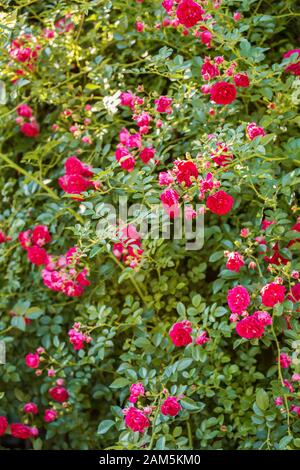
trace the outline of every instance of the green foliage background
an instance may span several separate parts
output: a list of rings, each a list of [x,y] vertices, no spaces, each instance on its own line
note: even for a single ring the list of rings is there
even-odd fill
[[[283,248],[295,235],[290,230],[298,215],[300,140],[297,136],[299,124],[300,79],[283,71],[289,60],[282,61],[282,53],[297,47],[300,14],[295,1],[224,0],[219,10],[208,7],[217,21],[214,31],[213,47],[210,51],[191,35],[184,37],[175,29],[153,27],[165,16],[159,0],[145,0],[141,5],[132,0],[100,1],[3,1],[0,13],[1,49],[0,126],[1,198],[0,227],[14,239],[0,247],[0,336],[7,344],[7,364],[0,366],[0,413],[10,418],[10,422],[21,420],[23,403],[34,400],[43,409],[49,406],[48,390],[54,380],[43,375],[37,378],[24,364],[24,356],[41,345],[46,348],[71,394],[70,405],[56,422],[46,425],[36,420],[41,436],[32,442],[21,443],[9,437],[1,438],[0,448],[71,449],[137,448],[174,449],[283,449],[300,447],[300,421],[296,414],[280,412],[273,404],[275,396],[284,394],[276,361],[279,349],[294,356],[293,371],[298,372],[299,326],[297,304],[285,303],[283,310],[274,312],[274,329],[259,340],[246,341],[239,338],[230,322],[226,298],[227,292],[236,282],[250,288],[254,305],[260,288],[273,278],[263,265],[260,273],[246,269],[235,274],[225,269],[223,250],[248,249],[239,235],[241,228],[248,227],[254,237],[261,234],[261,222],[264,217],[278,222],[267,230],[268,244],[278,241]],[[217,169],[214,173],[235,200],[234,210],[227,216],[205,215],[205,249],[187,252],[181,241],[145,241],[143,263],[137,272],[117,265],[108,245],[97,238],[95,230],[102,202],[115,203],[120,195],[128,195],[131,201],[151,204],[159,200],[158,171],[154,166],[137,167],[132,173],[125,173],[115,162],[114,151],[121,127],[132,126],[130,113],[121,108],[114,114],[106,99],[121,90],[135,90],[139,84],[152,99],[162,94],[172,96],[174,111],[162,133],[154,142],[161,162],[160,169],[169,168],[173,160],[186,154],[209,154],[211,149],[207,134],[216,133],[221,141],[230,142],[235,159],[225,171]],[[51,291],[42,284],[39,269],[29,263],[17,240],[17,233],[38,224],[48,225],[53,237],[52,250],[60,254],[76,243],[84,252],[90,269],[92,284],[81,297],[73,299]],[[211,105],[199,89],[204,84],[200,71],[205,56],[209,54],[237,62],[239,71],[248,72],[251,84],[230,107],[225,107],[214,116],[207,115]],[[130,384],[140,380],[159,404],[163,385],[174,395],[184,394],[183,411],[175,418],[157,416],[145,436],[125,430],[122,412]],[[80,147],[80,160],[93,165],[105,189],[89,193],[82,204],[86,209],[83,214],[78,204],[60,190],[56,180],[63,173],[63,160]],[[37,36],[42,47],[36,70],[13,85],[8,53],[10,42],[24,32]],[[186,318],[208,330],[211,341],[204,347],[191,346],[176,350],[168,338],[169,327],[179,318]],[[93,105],[92,122],[88,129],[94,144],[85,146],[68,132],[69,122],[60,112],[71,108],[79,123],[85,116],[84,106],[88,103]],[[17,105],[26,102],[33,108],[41,129],[38,139],[28,139],[20,133],[15,121]],[[66,334],[76,320],[94,327],[92,345],[78,353],[74,352]],[[70,12],[76,27],[72,32],[58,36],[49,44],[41,36],[41,30]],[[245,136],[246,123],[255,121],[266,129],[266,136],[250,143]],[[300,269],[297,243],[289,250],[282,250],[291,263],[283,269]],[[144,33],[137,33],[134,26],[137,16],[148,25]],[[292,329],[288,331],[282,314],[292,310]],[[237,9],[244,17],[236,24],[231,17]],[[64,132],[51,130],[56,122]],[[30,325],[25,325],[24,316],[33,320]],[[276,104],[275,111],[267,106],[272,102]]]

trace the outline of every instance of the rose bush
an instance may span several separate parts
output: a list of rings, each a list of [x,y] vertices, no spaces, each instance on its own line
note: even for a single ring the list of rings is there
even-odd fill
[[[1,197],[0,230],[1,292],[0,340],[6,349],[6,363],[0,366],[0,448],[69,449],[300,449],[300,344],[299,329],[300,273],[299,164],[300,150],[298,105],[300,101],[299,10],[293,0],[270,2],[262,0],[163,0],[96,1],[90,2],[7,2],[1,12],[1,67],[0,96],[1,128]],[[189,251],[184,237],[142,237],[141,225],[159,207],[160,217],[169,218],[174,226],[184,208],[185,220],[195,221],[205,215],[204,248]],[[137,210],[126,220],[100,225],[109,203],[114,208],[124,196]]]

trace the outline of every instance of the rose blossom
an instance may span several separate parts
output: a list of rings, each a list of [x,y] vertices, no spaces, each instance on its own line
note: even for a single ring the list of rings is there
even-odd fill
[[[244,259],[242,255],[240,253],[236,252],[233,252],[226,254],[227,258],[226,268],[229,270],[233,271],[238,272],[240,271],[241,267],[245,265]]]
[[[207,332],[205,331],[201,331],[203,332],[200,332],[198,336],[197,336],[195,340],[195,344],[200,345],[202,345],[209,341],[211,339],[207,336]]]
[[[250,304],[250,296],[246,288],[240,285],[238,285],[228,291],[227,299],[230,310],[234,313],[240,314],[247,309],[247,308]]]
[[[252,122],[248,124],[246,129],[246,133],[249,139],[252,140],[259,136],[263,136],[266,135],[265,130],[261,127],[260,127],[254,122]]]
[[[26,104],[22,104],[18,106],[16,111],[18,115],[25,118],[29,118],[32,117],[33,113],[33,111],[31,107]]]
[[[191,324],[188,320],[183,320],[183,321],[175,323],[171,328],[169,332],[169,337],[170,335],[171,340],[176,347],[179,347],[186,346],[192,342],[191,332],[192,332]]]
[[[162,113],[171,114],[172,112],[171,105],[173,100],[171,99],[173,98],[169,98],[166,96],[160,96],[159,99],[154,100],[155,105],[156,103],[156,108],[157,112]]]
[[[285,291],[286,291],[285,287],[274,282],[271,282],[263,287],[261,291],[262,301],[263,304],[268,307],[274,307],[277,303],[281,303],[284,301],[285,297]]]
[[[150,426],[150,422],[146,415],[140,410],[132,406],[128,408],[123,410],[123,412],[125,415],[125,425],[133,431],[135,432],[139,432],[143,433],[147,427],[148,428]]]
[[[217,104],[226,105],[230,104],[231,103],[235,100],[236,96],[236,90],[235,86],[227,82],[223,81],[214,84],[211,88],[211,100]]]
[[[236,330],[239,336],[240,336],[247,339],[259,338],[263,335],[264,331],[264,325],[258,320],[256,316],[252,315],[249,316],[244,318],[238,322],[236,326]]]
[[[242,74],[241,73],[234,75],[234,81],[236,86],[241,87],[248,87],[250,84],[249,78],[247,74],[246,73]]]
[[[224,215],[228,213],[232,208],[234,203],[234,201],[233,197],[222,190],[221,190],[209,196],[208,197],[206,201],[206,207],[212,211],[210,212],[212,212],[218,215]]]
[[[281,353],[280,356],[280,366],[283,368],[287,368],[291,365],[292,361],[292,360],[287,354],[283,353]],[[278,359],[277,357],[277,361],[278,363]]]
[[[300,76],[300,60],[299,60],[295,59],[298,61],[294,64],[290,64],[285,68],[285,72],[289,72],[294,75],[296,76]],[[288,51],[282,56],[285,58],[289,58],[291,55],[296,54],[298,55],[298,59],[300,58],[300,49],[293,49]]]
[[[27,249],[27,253],[29,261],[33,264],[38,266],[41,265],[47,264],[48,260],[48,255],[45,249],[38,246],[32,246]]]
[[[178,415],[182,408],[176,396],[168,396],[163,402],[161,406],[161,411],[163,415],[167,416],[171,416],[173,417]]]
[[[46,409],[45,412],[44,416],[44,420],[46,423],[50,423],[56,420],[57,418],[57,411],[53,409]]]
[[[38,412],[38,408],[36,404],[32,402],[31,402],[24,404],[23,410],[25,413],[30,414],[30,413],[36,415]]]
[[[130,394],[129,401],[132,403],[136,403],[139,397],[140,396],[144,396],[145,391],[143,385],[140,383],[134,383],[136,384],[132,384],[130,388]]]
[[[33,122],[25,122],[25,123],[21,125],[20,130],[25,136],[33,138],[37,137],[39,134],[39,126],[37,122],[35,121],[31,121]]]
[[[15,423],[11,424],[11,435],[19,439],[27,439],[31,437],[33,437],[31,428],[29,426],[19,423]]]
[[[38,354],[36,353],[28,353],[25,358],[25,362],[27,366],[27,367],[35,369],[38,368],[38,367],[40,363],[40,358]]]
[[[178,6],[176,11],[176,15],[180,23],[186,27],[186,28],[190,28],[197,24],[198,22],[202,20],[202,16],[204,11],[200,5],[192,0],[182,0]]]
[[[55,386],[49,390],[49,394],[53,400],[58,401],[56,402],[62,403],[67,401],[69,397],[69,394],[67,390],[63,387],[59,386]]]

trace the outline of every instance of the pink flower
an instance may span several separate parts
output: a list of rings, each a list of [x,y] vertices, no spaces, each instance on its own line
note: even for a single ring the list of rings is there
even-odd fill
[[[237,74],[233,76],[235,84],[235,85],[239,87],[248,87],[250,84],[250,82],[247,74],[243,74],[239,73],[241,74]]]
[[[91,338],[80,331],[80,326],[78,327],[74,324],[72,329],[69,330],[68,334],[75,351],[76,351],[80,350],[84,348],[85,343],[89,343],[91,340]]]
[[[202,20],[202,16],[204,11],[200,5],[192,0],[182,0],[178,6],[176,11],[176,15],[180,23],[186,27],[186,28],[190,28],[197,24],[198,22]]]
[[[41,247],[46,244],[50,242],[51,242],[52,239],[47,227],[48,226],[41,225],[37,225],[39,226],[35,226],[32,232],[32,235],[31,240],[33,244],[38,246]]]
[[[240,20],[242,16],[240,12],[235,12],[233,16],[234,21],[236,22]]]
[[[294,393],[294,388],[288,380],[284,379],[283,382],[283,386],[284,386],[288,389],[290,393]]]
[[[38,136],[40,131],[38,123],[35,121],[31,121],[33,122],[25,122],[25,123],[21,125],[20,130],[25,136],[32,138],[34,138]]]
[[[80,175],[86,177],[88,177],[93,176],[92,167],[88,165],[83,163],[75,156],[70,156],[66,161],[64,167],[65,165],[65,171],[66,175]]]
[[[239,336],[240,336],[247,339],[259,338],[263,335],[264,331],[264,325],[258,320],[256,316],[252,315],[249,316],[244,318],[238,322],[236,326],[236,330]]]
[[[136,31],[139,32],[143,32],[145,27],[145,24],[143,22],[139,21],[137,21],[135,27],[136,25]]]
[[[299,77],[300,73],[300,60],[297,60],[298,59],[300,58],[300,49],[293,49],[288,51],[282,56],[285,58],[289,58],[291,55],[296,54],[298,55],[296,63],[294,64],[290,64],[285,68],[285,72],[289,72],[294,75]]]
[[[228,291],[227,299],[228,305],[233,314],[234,313],[240,314],[245,311],[250,304],[250,296],[246,288],[240,285],[238,285]]]
[[[198,176],[198,170],[195,164],[191,161],[184,161],[178,160],[174,162],[174,173],[176,177],[178,183],[185,183],[186,186],[189,187],[192,185],[192,180],[196,180]]]
[[[11,425],[11,435],[19,439],[27,439],[33,437],[32,430],[29,426],[19,423],[14,423],[12,424]]]
[[[0,437],[4,435],[8,427],[8,423],[7,419],[3,416],[0,416]]]
[[[245,228],[243,228],[242,230],[241,228],[240,235],[241,237],[246,238],[249,236],[249,229]]]
[[[50,423],[56,420],[57,418],[57,411],[53,409],[46,409],[45,412],[44,416],[44,420],[46,423]]]
[[[67,401],[69,397],[69,393],[68,392],[64,387],[60,386],[55,386],[49,390],[49,394],[52,399],[60,403],[66,402]]]
[[[28,367],[34,369],[38,368],[38,367],[40,363],[40,358],[38,354],[36,353],[28,353],[25,358],[25,362],[27,366]]]
[[[275,405],[278,406],[282,406],[284,402],[282,397],[276,397],[274,401]]]
[[[295,374],[292,375],[292,381],[299,382],[300,382],[300,374],[295,373]]]
[[[139,432],[143,433],[147,427],[148,428],[150,426],[150,422],[146,415],[140,410],[134,407],[129,407],[129,408],[122,410],[125,415],[125,425],[133,431],[135,432]]]
[[[32,247],[28,247],[27,252],[28,258],[31,263],[38,266],[46,264],[48,261],[48,255],[45,249],[38,246],[30,246]]]
[[[170,173],[166,172],[160,172],[159,175],[159,185],[162,186],[167,186],[171,185],[174,181],[173,177]]]
[[[85,191],[92,186],[92,182],[88,180],[82,176],[77,174],[73,174],[71,175],[65,175],[59,178],[58,181],[60,186],[66,193],[71,194],[79,194],[84,191]]]
[[[283,368],[287,368],[291,365],[292,361],[292,359],[287,354],[283,353],[281,353],[280,356],[280,366]],[[278,359],[277,357],[277,361],[278,363]]]
[[[246,265],[245,264],[243,256],[240,253],[236,252],[232,252],[227,255],[226,254],[227,258],[226,268],[232,271],[239,272],[242,266]]]
[[[256,126],[258,125],[254,122],[248,124],[246,129],[246,133],[249,139],[252,140],[259,136],[264,136],[266,135],[265,131],[262,127]]]
[[[27,118],[28,118],[32,117],[33,113],[33,111],[31,107],[30,107],[26,104],[22,104],[17,107],[17,114],[22,117]]]
[[[206,204],[207,208],[211,210],[211,212],[221,216],[226,214],[232,209],[234,202],[234,201],[233,197],[222,190],[221,190],[207,197]]]
[[[203,332],[200,332],[198,336],[197,336],[195,340],[195,344],[200,345],[202,345],[208,342],[211,339],[208,336],[206,331],[201,331]]]
[[[285,297],[285,291],[286,291],[285,287],[274,282],[272,282],[263,287],[261,291],[262,301],[263,304],[268,307],[274,307],[277,303],[281,303],[284,301]]]
[[[171,328],[169,332],[169,337],[170,335],[171,340],[176,347],[181,347],[186,346],[191,343],[192,343],[192,338],[191,336],[192,330],[190,321],[184,320],[183,321],[175,323]]]
[[[162,202],[164,208],[167,213],[170,217],[171,218],[177,217],[179,213],[179,195],[176,190],[175,190],[171,188],[167,188],[161,195],[160,198]]]
[[[162,3],[163,8],[165,9],[167,13],[170,13],[172,10],[174,2],[174,0],[163,0]]]
[[[156,107],[157,112],[161,113],[165,113],[170,114],[172,113],[171,105],[173,100],[171,99],[173,98],[169,98],[166,96],[160,96],[159,99],[154,100]]]
[[[163,402],[161,407],[161,411],[163,415],[167,416],[171,416],[173,417],[178,415],[182,408],[176,396],[168,396]]]
[[[211,89],[211,100],[217,104],[226,105],[227,105],[233,102],[236,98],[236,90],[235,86],[227,82],[223,81],[214,84]]]
[[[30,413],[36,415],[38,412],[38,408],[36,404],[31,402],[24,404],[23,410],[25,413],[30,414]]]
[[[204,30],[200,32],[200,39],[203,45],[204,44],[207,48],[211,48],[211,43],[213,36],[212,32],[208,30],[204,27],[203,26]]]
[[[121,104],[123,106],[128,107],[132,109],[134,108],[137,98],[133,93],[129,91],[127,92],[122,92],[120,96]]]
[[[252,316],[256,317],[257,318],[259,322],[261,322],[263,326],[267,326],[272,324],[273,321],[271,316],[268,312],[264,311],[255,311]]]
[[[129,401],[132,403],[136,403],[139,397],[140,396],[144,396],[145,391],[143,385],[140,383],[134,383],[136,384],[132,384],[130,388],[130,394]]]

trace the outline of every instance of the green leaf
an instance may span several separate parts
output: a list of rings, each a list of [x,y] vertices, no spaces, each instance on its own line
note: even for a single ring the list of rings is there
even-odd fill
[[[261,388],[257,390],[256,395],[256,402],[259,408],[264,411],[268,409],[269,405],[269,398],[267,392],[263,389]]]
[[[128,385],[129,384],[129,380],[125,378],[118,378],[114,380],[110,386],[110,387],[115,389],[122,388]]]
[[[178,302],[176,307],[177,311],[180,316],[185,316],[186,310],[184,304],[180,302]]]
[[[180,400],[180,405],[181,403],[182,407],[190,411],[194,411],[203,409],[204,408],[204,404],[198,405],[195,401],[190,398],[184,397],[186,398],[184,398]]]
[[[114,421],[110,420],[105,420],[101,422],[98,427],[97,434],[100,435],[105,434],[115,423]]]

